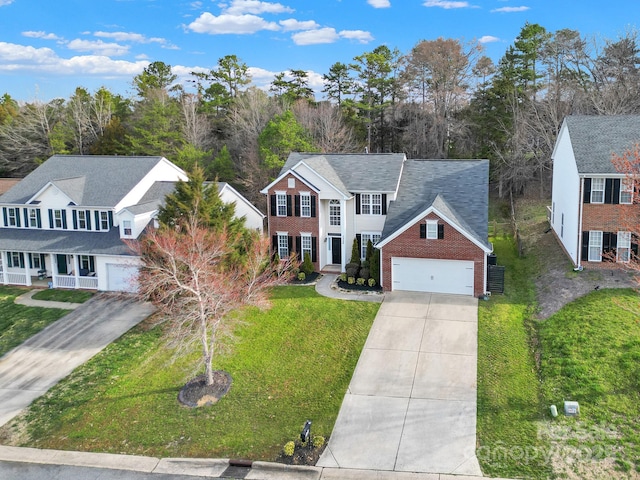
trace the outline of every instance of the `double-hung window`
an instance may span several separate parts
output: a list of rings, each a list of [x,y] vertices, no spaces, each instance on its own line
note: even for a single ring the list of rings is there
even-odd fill
[[[590,203],[604,203],[605,189],[605,178],[593,178],[591,182],[591,192]]]
[[[285,193],[276,193],[277,216],[279,216],[283,217],[287,216],[287,197]]]
[[[131,236],[132,234],[132,222],[129,220],[124,220],[123,223],[123,231],[125,236]]]
[[[620,195],[619,202],[621,204],[629,204],[633,203],[633,198],[634,182],[632,178],[626,178],[621,181]]]
[[[100,211],[100,229],[103,230],[109,230],[109,223],[108,212],[104,211]]]
[[[18,218],[18,209],[16,208],[8,208],[7,210],[7,214],[8,226],[17,226]]]
[[[86,211],[84,210],[78,210],[77,213],[77,221],[78,229],[82,230],[86,230],[87,228],[87,224]]]
[[[382,215],[382,194],[361,194],[361,213],[364,215]]]
[[[32,228],[38,228],[38,213],[37,209],[33,208],[30,208],[28,212],[29,218],[29,227]]]
[[[311,234],[301,234],[301,251],[303,262],[305,258],[307,254],[308,254],[311,259],[312,257],[312,241]]]
[[[278,255],[281,260],[287,259],[289,256],[289,245],[288,234],[284,233],[284,234],[279,233],[277,236],[278,242]]]
[[[381,235],[380,233],[368,232],[363,232],[361,235],[361,259],[365,259],[367,255],[367,245],[370,240],[374,247],[380,239]]]
[[[588,257],[588,261],[600,262],[602,259],[603,231],[589,231],[589,242]]]
[[[429,239],[437,239],[438,237],[438,224],[437,220],[427,220],[426,223],[426,238]]]
[[[53,210],[53,218],[54,228],[58,229],[62,229],[63,227],[63,211],[59,209],[55,209],[57,210]]]
[[[301,217],[311,217],[311,196],[309,192],[301,192],[300,197],[300,211]]]
[[[330,200],[329,205],[329,222],[330,226],[341,226],[341,209],[339,200]]]
[[[8,267],[21,267],[21,268],[25,265],[21,265],[21,256],[19,252],[7,252]]]
[[[630,261],[631,241],[631,232],[620,231],[617,235],[617,261],[626,263]]]

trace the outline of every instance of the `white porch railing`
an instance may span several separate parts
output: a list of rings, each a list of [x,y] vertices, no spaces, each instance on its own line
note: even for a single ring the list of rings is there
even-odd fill
[[[54,281],[53,285],[55,288],[90,289],[98,289],[98,277],[83,277],[85,276],[78,277],[66,275],[54,275],[53,279]]]
[[[78,288],[83,289],[97,289],[98,287],[98,278],[96,277],[88,277],[80,276],[82,277],[78,277]]]
[[[8,283],[14,285],[28,285],[27,280],[27,276],[25,273],[7,272]]]

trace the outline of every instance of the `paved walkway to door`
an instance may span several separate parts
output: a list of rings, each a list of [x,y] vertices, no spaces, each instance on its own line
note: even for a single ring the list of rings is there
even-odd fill
[[[129,298],[105,294],[98,294],[67,315],[52,324],[0,358],[0,425],[4,424],[74,369],[86,361],[153,312],[154,308],[149,304],[143,304]]]
[[[474,297],[406,292],[387,293],[375,320],[347,391],[328,445],[317,465],[323,467],[372,470],[471,475],[482,475],[475,453],[476,441],[477,343],[477,301]]]

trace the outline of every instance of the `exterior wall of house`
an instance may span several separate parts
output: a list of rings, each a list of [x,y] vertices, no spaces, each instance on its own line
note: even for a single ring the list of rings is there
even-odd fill
[[[381,279],[383,288],[386,292],[392,290],[391,257],[401,257],[435,259],[464,260],[474,262],[474,296],[479,296],[485,293],[485,277],[484,272],[486,260],[486,255],[484,251],[450,225],[445,222],[434,213],[430,213],[421,219],[387,244],[383,246],[381,253]],[[436,220],[440,223],[445,225],[444,239],[428,239],[420,238],[420,229],[419,224],[427,220]]]
[[[220,197],[223,202],[227,204],[235,202],[235,216],[239,218],[245,216],[245,226],[249,229],[264,232],[264,223],[262,214],[256,211],[254,207],[248,203],[248,202],[245,198],[240,196],[235,190],[226,185],[220,193]]]
[[[270,188],[267,192],[268,224],[269,235],[270,239],[279,232],[286,232],[288,236],[293,237],[292,251],[296,249],[295,238],[303,233],[310,233],[312,238],[316,237],[316,251],[317,255],[314,264],[314,270],[320,271],[320,252],[324,248],[324,244],[320,236],[320,209],[319,207],[320,203],[317,193],[302,181],[289,174],[284,177]],[[305,217],[295,216],[295,206],[293,205],[295,196],[300,194],[300,192],[310,192],[311,197],[315,197],[316,207],[316,217]],[[277,216],[276,212],[271,212],[271,204],[270,197],[276,192],[281,192],[291,196],[292,206],[291,204],[292,216]],[[294,179],[293,187],[289,187],[289,179]]]
[[[141,263],[139,257],[127,256],[129,257],[121,256],[96,256],[95,258],[96,276],[98,280],[98,290],[103,291],[109,291],[108,264],[116,264],[130,267],[139,266]]]
[[[581,180],[579,176],[567,126],[563,125],[554,151],[553,160],[552,211],[551,226],[556,236],[574,264],[578,263],[580,250],[580,208],[582,200],[581,193]]]

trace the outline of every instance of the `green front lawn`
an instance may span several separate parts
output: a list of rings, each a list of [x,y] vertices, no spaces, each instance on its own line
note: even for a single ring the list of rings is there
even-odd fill
[[[83,303],[91,298],[94,294],[93,292],[84,290],[58,289],[43,289],[45,290],[40,290],[31,297],[36,300],[65,302],[74,303]]]
[[[252,309],[242,312],[245,324],[237,329],[235,342],[231,349],[214,359],[215,367],[228,371],[234,377],[230,392],[214,406],[192,409],[180,406],[176,399],[179,389],[200,370],[198,353],[172,361],[172,352],[163,345],[160,327],[138,326],[77,370],[31,406],[26,415],[26,432],[30,439],[21,444],[43,448],[112,452],[161,456],[225,458],[234,457],[274,460],[286,442],[297,438],[306,419],[313,421],[313,434],[328,436],[331,432],[345,392],[379,304],[334,300],[317,295],[313,287],[279,287],[272,292],[272,309],[262,312]]]
[[[556,404],[561,415],[548,425],[548,435],[554,444],[565,449],[573,447],[582,461],[578,473],[584,476],[591,460],[614,459],[616,470],[634,475],[640,470],[640,431],[637,426],[640,419],[640,329],[639,312],[640,296],[634,290],[598,290],[569,304],[541,324],[539,330],[541,345],[541,369],[544,380],[543,391],[546,405]],[[562,415],[563,400],[574,400],[580,403],[580,418],[567,418]],[[564,461],[564,466],[570,470],[574,469]]]
[[[15,298],[25,293],[27,290],[14,287],[1,286],[0,289],[0,357],[29,338],[51,323],[57,320],[69,312],[66,310],[23,306],[14,303]]]

